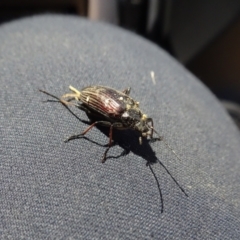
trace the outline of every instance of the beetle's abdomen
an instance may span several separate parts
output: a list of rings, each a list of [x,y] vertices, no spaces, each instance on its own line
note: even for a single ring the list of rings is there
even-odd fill
[[[126,95],[120,92],[110,88],[99,86],[92,86],[82,89],[80,99],[84,105],[85,105],[89,108],[103,115],[108,116],[113,116],[117,117],[122,115],[121,114],[126,110],[126,105],[124,101],[124,98]]]

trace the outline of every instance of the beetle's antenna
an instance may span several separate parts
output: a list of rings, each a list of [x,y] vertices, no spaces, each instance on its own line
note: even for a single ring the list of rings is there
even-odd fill
[[[172,175],[164,164],[158,159],[159,164],[163,167],[168,174],[180,189],[185,195],[187,198],[188,196],[188,195],[185,191],[180,185],[177,181]]]
[[[172,151],[172,152],[176,157],[179,161],[183,161],[182,160],[177,154],[171,146],[166,142],[162,136],[160,136],[158,132],[151,126],[149,126],[158,136],[160,141],[164,141],[163,142],[167,148],[171,151]]]
[[[183,161],[182,160],[176,153],[173,149],[163,138],[162,136],[162,139],[161,139],[167,148],[173,152],[173,153],[179,161]]]
[[[163,198],[162,193],[159,182],[150,164],[150,162],[148,165],[154,177],[157,184],[158,189],[159,191],[161,203],[161,213],[163,213],[163,209],[164,207],[163,202]]]
[[[53,98],[57,99],[59,103],[60,102],[61,102],[60,98],[58,98],[58,97],[51,94],[43,90],[39,89],[38,90],[43,93],[52,97]]]
[[[180,185],[177,181],[172,175],[162,162],[158,159],[159,164],[163,167],[168,174],[176,184],[185,195],[186,196],[188,197],[188,195],[185,191]],[[175,156],[176,156],[178,160],[182,161],[180,157],[178,157],[178,156],[172,148],[159,134],[152,126],[148,126],[158,135],[160,141],[164,141],[163,142],[168,149],[172,151]]]

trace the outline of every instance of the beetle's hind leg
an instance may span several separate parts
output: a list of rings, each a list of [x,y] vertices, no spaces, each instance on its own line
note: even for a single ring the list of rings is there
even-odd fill
[[[62,96],[60,100],[62,102],[66,104],[70,104],[68,103],[75,100],[78,101],[79,101],[81,94],[82,93],[75,88],[70,85],[69,88],[72,92],[73,93],[67,93]]]
[[[73,104],[69,102],[76,100],[77,102],[78,100],[78,99],[76,95],[77,94],[71,93],[66,93],[68,94],[64,94],[60,99],[60,101],[66,104],[67,105],[71,104],[69,105]]]

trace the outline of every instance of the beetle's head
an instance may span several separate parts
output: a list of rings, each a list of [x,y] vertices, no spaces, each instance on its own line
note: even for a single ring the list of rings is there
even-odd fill
[[[152,123],[152,119],[147,117],[147,115],[143,114],[142,115],[142,116],[139,122],[136,123],[135,128],[135,129],[141,133],[141,135],[139,139],[140,145],[142,142],[142,137],[148,138],[147,137],[149,136],[151,139],[153,134]],[[148,124],[150,123],[151,125]]]
[[[146,137],[148,137],[152,138],[153,132],[153,123],[152,119],[147,117],[148,116],[144,114],[138,109],[133,109],[131,108],[122,114],[122,118],[121,119],[124,124],[129,128],[131,128],[139,132],[140,132],[141,135],[139,139],[140,145],[142,142],[142,137],[148,138]]]

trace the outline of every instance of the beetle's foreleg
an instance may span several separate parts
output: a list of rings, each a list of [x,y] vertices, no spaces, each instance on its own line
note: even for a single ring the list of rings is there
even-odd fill
[[[153,138],[153,130],[154,126],[152,118],[148,118],[147,121],[147,122],[151,123],[151,131],[150,138]]]

